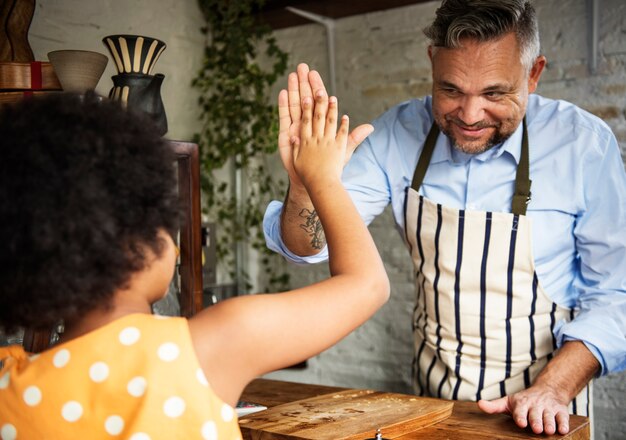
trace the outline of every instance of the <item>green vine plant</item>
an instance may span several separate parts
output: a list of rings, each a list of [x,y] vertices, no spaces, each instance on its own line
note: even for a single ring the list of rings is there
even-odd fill
[[[281,258],[266,248],[262,228],[262,219],[265,208],[271,199],[279,198],[286,187],[284,180],[274,177],[268,165],[268,158],[277,150],[278,117],[274,98],[268,96],[270,88],[287,68],[287,54],[278,47],[269,26],[260,24],[256,17],[265,0],[198,0],[207,25],[202,29],[206,36],[203,66],[191,84],[200,90],[201,131],[193,137],[200,148],[203,212],[211,220],[217,223],[216,255],[220,265],[235,280],[237,271],[235,250],[237,243],[242,242],[260,254],[260,272],[264,276],[266,285],[260,289],[267,291],[283,291],[289,288],[289,275]],[[246,194],[242,201],[237,199],[233,191],[233,183],[219,177],[221,171],[233,166],[244,176]],[[243,273],[246,292],[252,287],[248,273]]]

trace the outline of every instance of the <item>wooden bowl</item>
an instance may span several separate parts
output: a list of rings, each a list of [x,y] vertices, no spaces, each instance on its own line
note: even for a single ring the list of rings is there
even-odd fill
[[[84,93],[88,90],[94,90],[108,62],[107,56],[97,52],[82,50],[56,50],[48,53],[48,57],[54,68],[55,72],[64,91],[69,92]]]

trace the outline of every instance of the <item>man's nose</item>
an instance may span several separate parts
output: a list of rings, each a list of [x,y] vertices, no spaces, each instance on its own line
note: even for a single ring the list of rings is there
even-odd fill
[[[458,116],[466,125],[470,126],[476,124],[484,119],[484,112],[483,103],[481,97],[465,96],[461,102],[459,111]]]

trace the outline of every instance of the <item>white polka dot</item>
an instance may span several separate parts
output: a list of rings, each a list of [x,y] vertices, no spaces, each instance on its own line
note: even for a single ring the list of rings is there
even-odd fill
[[[58,368],[62,368],[63,367],[69,362],[70,358],[70,352],[66,349],[62,349],[55,353],[55,354],[53,358],[53,365]]]
[[[202,385],[206,386],[210,385],[208,383],[208,381],[202,369],[198,369],[196,373],[196,377],[197,379]]]
[[[135,343],[139,340],[140,336],[140,330],[135,327],[128,327],[121,331],[119,335],[119,339],[122,344],[127,346],[131,345]]]
[[[105,421],[105,429],[107,433],[114,436],[119,435],[122,431],[124,427],[124,422],[121,417],[117,415],[109,416]]]
[[[148,434],[144,433],[136,433],[132,435],[129,440],[151,440],[150,436]]]
[[[138,397],[142,397],[145,392],[147,386],[147,382],[145,378],[138,376],[131,379],[128,383],[127,390],[131,396]]]
[[[3,440],[13,440],[17,438],[17,431],[15,427],[11,424],[8,424],[8,423],[3,425],[0,429],[0,438]]]
[[[173,343],[165,343],[158,347],[158,355],[161,360],[168,362],[175,360],[178,356],[180,351],[178,346]]]
[[[7,372],[2,376],[0,378],[0,389],[4,389],[8,387],[10,379],[10,374],[11,373]]]
[[[163,408],[165,415],[169,417],[174,418],[179,417],[185,410],[185,403],[183,399],[175,396],[170,398],[165,401]]]
[[[35,386],[31,386],[26,388],[23,394],[23,398],[26,404],[30,406],[34,406],[38,405],[41,401],[42,396],[41,392],[39,388]]]
[[[69,401],[63,405],[62,410],[62,416],[66,421],[70,422],[74,422],[81,418],[83,413],[83,409],[79,402],[73,401]]]
[[[98,383],[106,380],[109,374],[109,368],[107,364],[103,362],[96,362],[90,367],[89,374],[90,377],[93,381]]]
[[[224,403],[221,409],[221,413],[222,419],[226,422],[228,422],[232,420],[234,416],[234,411],[232,407]]]
[[[202,425],[201,434],[203,439],[206,440],[217,440],[218,438],[216,425],[214,421],[208,421]]]

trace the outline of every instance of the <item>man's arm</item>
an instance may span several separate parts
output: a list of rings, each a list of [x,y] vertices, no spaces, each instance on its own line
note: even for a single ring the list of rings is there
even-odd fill
[[[520,392],[491,401],[482,400],[478,402],[479,408],[487,413],[510,413],[517,425],[523,428],[530,426],[534,433],[539,434],[543,432],[550,435],[555,433],[564,434],[569,433],[569,420],[568,405],[582,389],[598,372],[600,365],[598,361],[581,341],[571,341],[565,343],[538,376],[532,386]]]

